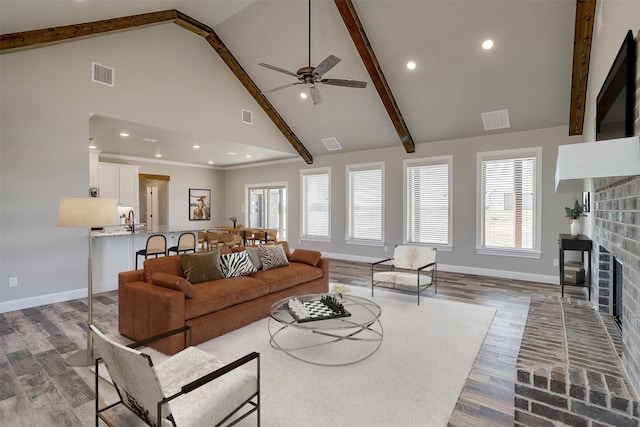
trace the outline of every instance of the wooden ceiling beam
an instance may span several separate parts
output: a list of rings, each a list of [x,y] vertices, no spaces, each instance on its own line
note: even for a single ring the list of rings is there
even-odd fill
[[[415,152],[415,144],[398,106],[375,54],[351,0],[334,0],[337,8],[354,43],[374,85],[407,153],[411,153]]]
[[[570,115],[569,124],[569,135],[583,135],[585,109],[592,39],[595,14],[596,0],[576,0],[573,59],[571,89]]]
[[[7,53],[46,46],[59,43],[68,42],[91,37],[148,26],[161,24],[176,19],[176,10],[165,10],[161,11],[77,24],[0,35],[0,53]]]
[[[74,41],[83,38],[93,37],[105,34],[153,25],[171,21],[180,26],[203,37],[218,54],[225,63],[297,152],[307,164],[313,164],[313,157],[288,125],[220,39],[212,28],[176,10],[163,11],[58,27],[8,34],[0,35],[0,54],[41,47],[58,43]]]

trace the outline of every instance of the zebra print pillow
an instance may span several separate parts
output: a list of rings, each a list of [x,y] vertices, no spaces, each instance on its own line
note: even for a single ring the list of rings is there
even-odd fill
[[[222,272],[226,278],[246,275],[257,271],[250,259],[246,251],[239,252],[236,252],[220,255],[220,266]]]
[[[289,263],[283,247],[282,245],[259,245],[258,249],[263,270],[268,270],[272,268],[278,267],[285,266],[289,265]]]

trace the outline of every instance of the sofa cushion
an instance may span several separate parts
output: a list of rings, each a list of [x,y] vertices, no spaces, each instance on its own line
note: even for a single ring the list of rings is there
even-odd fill
[[[270,289],[269,284],[250,276],[237,276],[239,277],[227,278],[210,282],[204,282],[194,285],[197,293],[197,297],[192,299],[185,300],[185,320],[192,319],[241,303],[259,298],[268,294]]]
[[[189,282],[193,284],[219,279],[224,277],[221,271],[219,261],[220,255],[218,251],[211,251],[213,252],[189,254],[180,254],[180,262],[184,271],[184,275]]]
[[[289,264],[288,259],[283,247],[280,245],[259,245],[258,249],[263,270],[268,270],[277,267],[287,266]]]
[[[176,290],[184,293],[186,298],[193,298],[197,295],[194,287],[189,281],[182,277],[166,273],[155,273],[151,275],[151,280],[153,284],[167,288]]]
[[[318,263],[321,257],[321,253],[319,251],[300,249],[295,249],[291,257],[290,261],[302,263],[307,264],[313,266],[317,266]]]
[[[144,264],[144,273],[145,281],[152,284],[151,276],[155,273],[165,273],[181,277],[185,277],[183,269],[180,261],[180,257],[176,255],[169,256],[145,259]]]
[[[250,276],[261,280],[269,284],[270,288],[270,293],[274,293],[286,289],[291,288],[300,284],[321,278],[323,274],[322,268],[317,267],[313,267],[307,264],[295,262],[291,262],[288,266],[275,268],[267,270],[260,270]]]
[[[222,272],[226,278],[242,276],[255,272],[256,268],[250,259],[246,251],[239,252],[234,252],[227,254],[220,255],[220,265]]]

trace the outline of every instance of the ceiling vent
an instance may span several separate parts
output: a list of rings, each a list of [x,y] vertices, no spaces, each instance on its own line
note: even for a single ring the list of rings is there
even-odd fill
[[[92,62],[92,81],[114,87],[114,69],[94,62]]]
[[[242,119],[241,117],[242,123],[248,124],[252,124],[252,112],[244,109],[242,109]]]
[[[335,137],[329,137],[327,138],[322,138],[321,140],[324,145],[328,151],[335,151],[340,150],[343,148]]]
[[[493,130],[510,128],[509,113],[507,109],[495,111],[482,113],[481,115],[484,128],[485,131]]]

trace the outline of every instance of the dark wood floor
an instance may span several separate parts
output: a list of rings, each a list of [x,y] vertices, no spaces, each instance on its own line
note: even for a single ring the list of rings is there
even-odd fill
[[[64,364],[65,357],[77,349],[86,347],[85,327],[87,316],[86,298],[0,314],[0,426],[93,426],[93,375],[89,368],[71,368]],[[438,277],[438,296],[427,290],[425,298],[437,298],[487,306],[496,308],[497,313],[449,422],[449,426],[513,426],[513,391],[516,359],[526,320],[530,297],[534,294],[559,296],[560,287],[536,283],[461,274],[439,272]],[[370,286],[370,264],[332,260],[329,280],[354,286]],[[94,297],[94,322],[104,330],[117,330],[117,294],[114,290]],[[584,299],[580,288],[565,289],[565,296]]]

